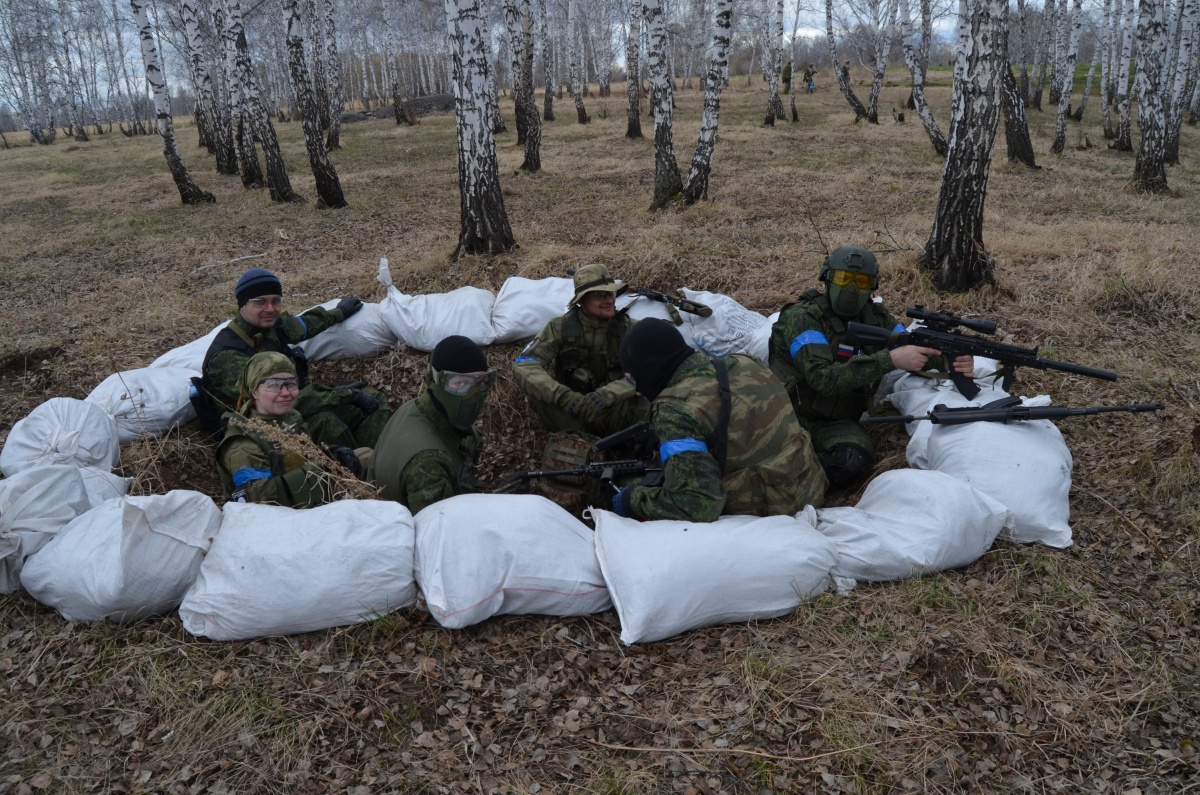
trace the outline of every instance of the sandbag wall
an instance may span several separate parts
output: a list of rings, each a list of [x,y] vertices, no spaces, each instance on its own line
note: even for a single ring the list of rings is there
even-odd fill
[[[184,628],[200,637],[234,639],[302,632],[361,621],[413,605],[419,589],[435,621],[456,629],[502,614],[578,615],[616,607],[625,643],[649,642],[705,625],[776,617],[832,587],[844,592],[858,581],[894,580],[967,565],[985,553],[997,537],[1069,547],[1070,452],[1051,422],[952,426],[911,423],[907,470],[885,472],[873,480],[856,507],[806,510],[792,517],[724,517],[713,523],[635,522],[595,509],[593,530],[548,500],[522,495],[469,495],[437,503],[414,517],[394,502],[349,500],[305,511],[269,506],[229,504],[222,509],[196,491],[127,498],[128,481],[112,475],[121,442],[159,434],[192,419],[186,390],[220,324],[204,337],[166,353],[146,368],[114,374],[83,401],[55,397],[13,426],[0,457],[0,594],[21,586],[69,619],[126,621],[179,609]],[[393,287],[385,259],[379,268],[388,296],[302,345],[313,360],[368,356],[402,344],[426,351],[448,334],[463,334],[483,345],[527,340],[563,311],[573,291],[570,279],[507,279],[498,295],[469,286],[444,294],[408,296]],[[713,307],[711,318],[682,315],[685,340],[714,354],[749,353],[765,360],[772,321],[723,295],[687,290],[686,297]],[[887,380],[885,397],[906,414],[921,414],[935,404],[978,405],[1006,394],[989,385],[971,402],[946,385],[905,374]],[[662,304],[639,298],[629,310],[632,317],[670,317]]]

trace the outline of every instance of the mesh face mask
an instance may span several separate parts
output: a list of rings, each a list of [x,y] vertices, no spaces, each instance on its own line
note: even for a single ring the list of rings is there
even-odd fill
[[[842,270],[834,270],[830,275],[827,288],[831,305],[837,314],[844,317],[856,317],[869,300],[874,277],[868,274]],[[868,286],[862,287],[864,280]]]
[[[481,412],[488,392],[495,379],[495,370],[475,373],[457,373],[449,371],[440,371],[430,366],[430,375],[432,383],[430,389],[435,400],[442,406],[451,425],[460,430],[469,430]]]

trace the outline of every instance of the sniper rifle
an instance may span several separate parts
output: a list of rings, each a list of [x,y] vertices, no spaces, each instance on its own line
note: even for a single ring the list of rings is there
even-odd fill
[[[978,407],[958,407],[950,408],[942,404],[935,405],[930,413],[922,416],[909,415],[899,416],[869,417],[863,420],[864,424],[903,423],[926,420],[936,425],[958,425],[976,422],[993,422],[1008,423],[1016,421],[1047,420],[1056,420],[1074,416],[1087,416],[1113,412],[1141,412],[1160,411],[1166,407],[1160,403],[1142,403],[1127,405],[1073,408],[1056,406],[1023,406],[1019,397],[1009,396]]]
[[[632,295],[643,297],[666,304],[673,320],[676,325],[682,325],[682,319],[677,312],[681,311],[707,318],[711,316],[713,312],[712,308],[704,304],[683,297],[675,296],[648,288],[625,283],[626,292]],[[574,268],[566,270],[569,276],[573,276],[575,272]]]
[[[904,332],[895,333],[875,326],[854,322],[848,323],[845,342],[857,348],[869,346],[890,347],[913,345],[937,349],[946,357],[948,366],[957,357],[967,355],[994,359],[1003,365],[1002,387],[1008,388],[1017,367],[1029,367],[1057,370],[1115,382],[1120,377],[1114,372],[1039,357],[1037,347],[1028,348],[1000,343],[983,336],[968,334],[955,330],[959,326],[988,335],[994,334],[997,327],[994,321],[983,319],[970,319],[957,316],[952,313],[934,313],[919,304],[906,310],[906,316],[922,321],[923,325]],[[949,376],[960,393],[971,400],[979,393],[980,389],[971,379],[950,369]]]

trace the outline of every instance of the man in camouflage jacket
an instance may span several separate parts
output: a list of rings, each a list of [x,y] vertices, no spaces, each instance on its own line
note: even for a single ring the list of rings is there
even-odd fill
[[[865,413],[883,375],[896,369],[917,372],[931,366],[945,369],[938,350],[916,346],[856,348],[845,343],[848,322],[858,322],[899,333],[905,330],[883,306],[869,299],[872,291],[878,287],[878,263],[871,251],[855,246],[843,246],[828,254],[818,278],[827,286],[824,292],[812,288],[797,301],[784,307],[772,328],[769,349],[769,365],[786,387],[800,422],[808,433],[833,489],[852,487],[868,477],[874,465],[874,444],[858,419]],[[954,364],[954,369],[970,377],[973,373],[973,358],[961,356]]]
[[[304,418],[311,435],[319,443],[357,448],[373,446],[389,415],[386,396],[371,388],[335,387],[307,384],[307,364],[303,354],[295,345],[320,333],[352,316],[362,308],[362,301],[355,297],[345,297],[331,311],[318,306],[297,316],[282,310],[282,287],[278,278],[266,269],[252,268],[240,277],[234,290],[239,312],[214,339],[205,355],[195,403],[202,426],[212,435],[220,432],[219,418],[223,413],[237,410],[237,381],[249,359],[257,353],[270,351],[285,354],[295,365],[302,388],[296,407]]]
[[[431,355],[426,390],[400,407],[392,416],[380,435],[375,453],[368,468],[367,479],[381,488],[381,497],[405,504],[413,514],[436,502],[459,494],[476,493],[487,489],[475,475],[482,444],[482,434],[475,421],[481,411],[494,375],[478,345],[466,337],[451,336],[439,342]]]
[[[549,431],[582,431],[600,436],[607,436],[647,417],[648,405],[624,380],[618,357],[621,342],[633,322],[625,313],[616,311],[615,300],[625,289],[625,285],[616,282],[603,265],[591,264],[580,268],[574,275],[575,293],[566,314],[551,321],[514,361],[514,375],[517,385],[526,395],[535,414]]]
[[[654,318],[639,322],[624,339],[620,357],[637,390],[651,400],[651,420],[660,445],[663,473],[662,484],[624,487],[612,499],[615,512],[641,519],[679,519],[710,522],[725,514],[771,515],[796,513],[806,505],[820,506],[827,484],[806,432],[800,427],[782,386],[766,366],[749,356],[735,355],[714,359],[689,347],[672,324]],[[725,370],[725,384],[719,372]]]

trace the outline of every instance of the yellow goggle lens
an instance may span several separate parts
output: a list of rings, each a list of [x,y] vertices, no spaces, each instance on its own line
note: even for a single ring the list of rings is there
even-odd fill
[[[871,289],[873,280],[870,274],[856,272],[843,270],[834,270],[831,279],[832,284],[838,287],[847,287],[853,284],[862,290],[867,290]]]

